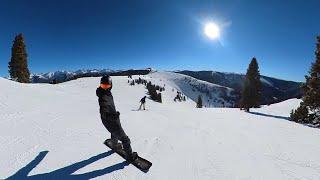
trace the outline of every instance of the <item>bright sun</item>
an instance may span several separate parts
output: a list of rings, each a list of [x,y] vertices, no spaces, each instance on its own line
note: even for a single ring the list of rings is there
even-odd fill
[[[209,37],[211,39],[215,39],[219,38],[220,34],[220,30],[218,26],[215,23],[211,22],[206,24],[205,23],[204,32],[208,38]]]

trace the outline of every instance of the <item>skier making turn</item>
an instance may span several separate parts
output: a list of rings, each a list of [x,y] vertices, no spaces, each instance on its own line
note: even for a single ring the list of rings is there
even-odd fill
[[[116,109],[114,104],[113,97],[111,92],[112,86],[112,80],[110,76],[106,75],[101,78],[100,87],[97,88],[96,93],[99,102],[101,119],[103,124],[106,128],[111,134],[111,139],[113,144],[114,142],[114,147],[120,148],[124,147],[123,148],[127,155],[127,159],[131,160],[135,160],[138,156],[136,152],[132,152],[132,150],[129,137],[127,136],[122,127],[119,118],[120,114]],[[122,144],[118,142],[119,139],[122,143]],[[106,144],[106,140],[104,143]]]

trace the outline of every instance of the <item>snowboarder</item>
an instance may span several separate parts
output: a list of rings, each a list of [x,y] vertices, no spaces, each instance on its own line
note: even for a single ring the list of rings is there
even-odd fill
[[[140,111],[143,106],[143,110],[145,110],[146,96],[144,96],[140,101],[141,104],[140,105],[139,109]]]
[[[132,150],[129,137],[127,136],[122,127],[119,118],[120,114],[116,109],[114,104],[113,97],[111,92],[112,86],[112,80],[110,76],[106,75],[101,78],[100,87],[97,88],[96,93],[99,102],[101,119],[103,124],[106,128],[111,134],[111,139],[113,144],[114,142],[115,147],[120,148],[124,147],[123,148],[126,153],[128,157],[125,159],[131,160],[135,160],[138,156],[136,152],[132,152]],[[122,143],[118,143],[119,139]],[[105,143],[106,145],[106,140]]]

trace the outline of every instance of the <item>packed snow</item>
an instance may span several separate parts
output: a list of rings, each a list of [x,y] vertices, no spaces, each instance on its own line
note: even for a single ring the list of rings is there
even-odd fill
[[[320,133],[319,129],[312,128],[286,120],[292,108],[296,108],[301,100],[294,99],[253,110],[249,113],[230,108],[210,108],[196,109],[194,101],[190,98],[185,102],[172,102],[175,94],[171,89],[178,90],[180,82],[169,74],[161,72],[157,74],[151,74],[143,77],[160,83],[166,77],[166,90],[162,95],[164,100],[162,104],[147,100],[147,111],[137,111],[140,98],[147,94],[147,90],[141,85],[129,86],[127,77],[113,77],[113,93],[117,109],[120,113],[121,123],[131,140],[133,149],[143,157],[151,161],[153,165],[147,173],[142,172],[132,165],[128,165],[121,157],[102,144],[104,140],[110,136],[101,123],[97,98],[95,92],[100,80],[99,78],[84,78],[54,85],[48,84],[21,84],[0,78],[0,160],[0,179],[56,179],[88,179],[93,178],[100,179],[123,180],[132,179],[141,180],[148,179],[152,180],[177,179],[191,180],[198,179],[204,180],[208,179],[227,180],[250,179],[254,180],[261,179],[306,179],[320,180],[320,145],[319,141]],[[179,89],[184,93],[185,89]]]

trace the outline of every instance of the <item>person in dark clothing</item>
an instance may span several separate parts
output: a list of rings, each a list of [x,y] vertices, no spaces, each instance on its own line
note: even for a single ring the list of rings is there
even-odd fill
[[[97,88],[96,93],[99,102],[101,119],[103,124],[106,128],[111,134],[111,139],[114,144],[115,142],[115,147],[120,148],[122,148],[120,143],[118,143],[119,139],[122,143],[123,148],[128,155],[128,159],[134,159],[138,156],[136,152],[132,152],[132,149],[130,143],[131,143],[129,138],[124,131],[121,125],[119,115],[120,117],[120,113],[116,110],[114,103],[113,97],[111,92],[112,86],[112,81],[110,76],[103,76],[100,83],[100,87]]]
[[[139,109],[140,111],[143,106],[143,110],[145,110],[146,96],[144,96],[140,101],[141,104],[140,105]]]

